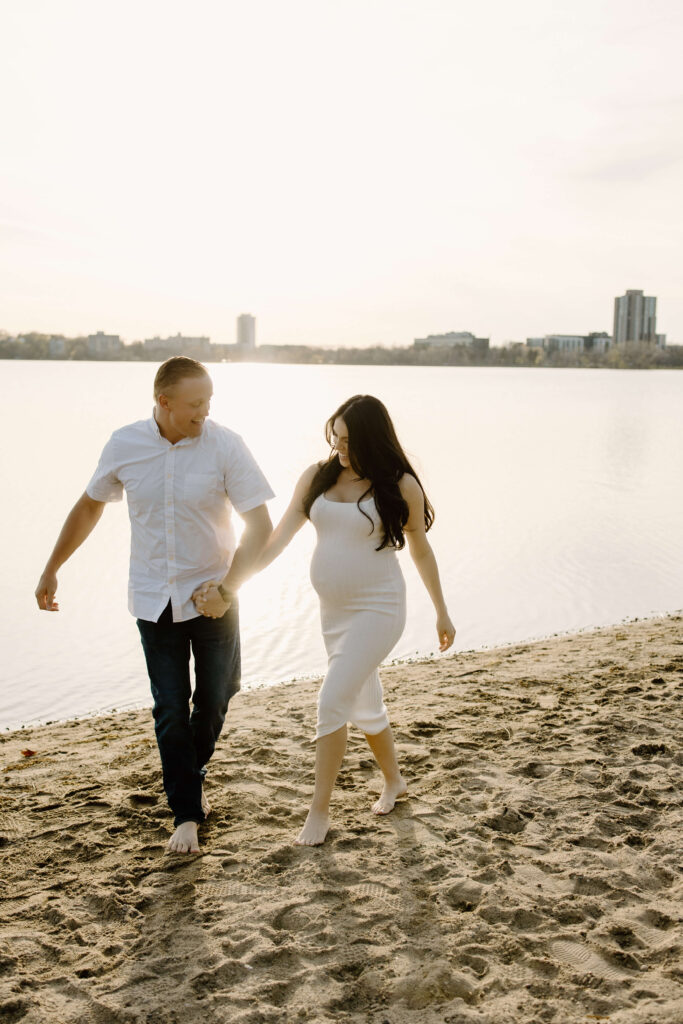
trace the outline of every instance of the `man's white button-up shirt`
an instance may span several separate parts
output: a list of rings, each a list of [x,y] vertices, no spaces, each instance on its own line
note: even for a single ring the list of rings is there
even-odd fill
[[[231,508],[243,514],[275,496],[241,436],[207,418],[198,438],[184,438],[173,445],[162,436],[153,417],[126,426],[114,432],[102,452],[96,471],[85,490],[94,501],[119,501],[126,491],[131,528],[131,546],[128,608],[138,618],[156,622],[171,600],[173,621],[184,621],[199,616],[190,596],[201,583],[213,579],[221,580],[227,573],[237,546]]]

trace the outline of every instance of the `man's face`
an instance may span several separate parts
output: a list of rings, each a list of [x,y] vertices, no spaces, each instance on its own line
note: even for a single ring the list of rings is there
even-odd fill
[[[172,443],[183,437],[198,437],[201,433],[204,421],[208,415],[213,391],[212,382],[208,376],[182,378],[171,390],[171,395],[160,395],[158,401],[162,411],[162,432]]]

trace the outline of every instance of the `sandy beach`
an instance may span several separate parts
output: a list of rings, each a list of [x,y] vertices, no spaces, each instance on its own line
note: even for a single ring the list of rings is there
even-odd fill
[[[312,789],[315,698],[319,681],[298,682],[241,694],[234,700],[206,787],[214,810],[201,832],[202,854],[188,858],[164,853],[172,822],[163,795],[149,709],[20,730],[0,736],[3,799],[1,815],[0,1020],[36,1024],[341,1021],[380,1024],[486,1024],[608,1021],[612,1024],[683,1023],[683,817],[681,719],[683,692],[683,617],[675,615],[573,635],[386,668],[382,680],[410,795],[385,819],[369,813],[381,781],[363,738],[354,731],[333,803],[333,827],[323,848],[293,846]]]

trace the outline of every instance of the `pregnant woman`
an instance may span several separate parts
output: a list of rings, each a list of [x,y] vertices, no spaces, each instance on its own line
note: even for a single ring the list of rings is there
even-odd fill
[[[297,842],[303,845],[323,844],[329,827],[329,803],[346,748],[347,721],[362,729],[384,776],[383,790],[373,809],[376,814],[388,814],[406,789],[397,761],[377,667],[398,642],[405,624],[405,585],[396,554],[407,542],[412,557],[434,605],[440,651],[446,651],[453,642],[455,630],[447,612],[434,555],[426,536],[435,514],[399,442],[385,406],[373,396],[359,395],[346,400],[326,423],[326,438],[332,449],[329,460],[309,467],[299,480],[289,506],[257,562],[260,569],[275,559],[309,518],[317,531],[317,543],[311,563],[311,580],[320,600],[322,629],[328,657],[328,669],[319,694],[316,740],[316,776],[312,805]]]

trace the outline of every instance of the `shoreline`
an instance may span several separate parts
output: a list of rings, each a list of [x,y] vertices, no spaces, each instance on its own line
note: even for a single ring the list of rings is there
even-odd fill
[[[586,1018],[633,1024],[683,1019],[683,888],[680,871],[683,856],[680,715],[683,698],[683,615],[669,615],[383,668],[382,679],[408,795],[386,819],[369,813],[381,783],[364,738],[353,729],[332,805],[332,827],[324,847],[310,849],[292,845],[312,794],[316,679],[242,691],[232,705],[206,783],[213,814],[200,830],[201,855],[190,857],[164,854],[172,823],[165,803],[149,708],[34,727],[0,735],[4,801],[0,824],[0,1017],[29,1024],[119,1024],[293,1024],[300,1021],[357,1024],[585,1024]]]
[[[662,612],[654,612],[640,616],[626,617],[617,622],[562,631],[517,640],[500,642],[453,652],[449,655],[442,655],[437,652],[412,655],[388,660],[381,667],[383,672],[390,668],[402,665],[415,665],[429,663],[438,663],[445,658],[468,655],[493,650],[503,650],[519,644],[534,644],[556,639],[574,636],[580,637],[593,632],[641,622],[649,622],[683,615],[683,608]],[[151,702],[132,702],[125,705],[94,709],[64,718],[53,719],[38,717],[28,720],[20,725],[0,727],[0,740],[14,733],[36,728],[90,720],[95,718],[151,709]],[[264,681],[253,682],[239,691],[244,694],[299,683],[305,683],[321,679],[324,673],[308,672],[270,682]]]
[[[226,365],[233,366],[290,366],[298,368],[304,366],[328,366],[332,367],[361,366],[366,369],[370,367],[396,367],[412,369],[459,369],[604,370],[608,371],[659,370],[679,370],[683,368],[679,351],[682,346],[671,343],[663,348],[634,354],[626,349],[621,350],[622,361],[615,363],[604,356],[586,355],[585,360],[567,361],[566,352],[553,359],[551,352],[549,362],[507,361],[500,357],[500,353],[508,350],[506,345],[493,345],[487,350],[493,355],[489,361],[451,357],[447,348],[450,358],[436,358],[432,361],[418,358],[408,359],[398,358],[394,360],[357,358],[351,360],[343,358],[317,360],[314,356],[327,354],[330,349],[307,346],[293,346],[312,350],[308,357],[260,358],[230,358],[216,354],[204,355],[201,360],[208,366]],[[0,360],[15,362],[33,362],[67,364],[92,363],[111,365],[132,363],[140,365],[156,365],[175,353],[169,352],[143,357],[127,354],[122,357],[90,357],[72,358],[65,356],[19,356],[0,353]],[[412,354],[412,346],[393,346],[394,349]],[[344,347],[332,346],[331,351],[349,351]],[[521,350],[528,360],[529,354],[540,350]],[[661,357],[660,352],[667,353],[671,361],[667,362]],[[357,349],[351,351],[364,353],[368,347]],[[377,346],[368,346],[372,350],[377,350]],[[382,345],[379,350],[387,351]]]

